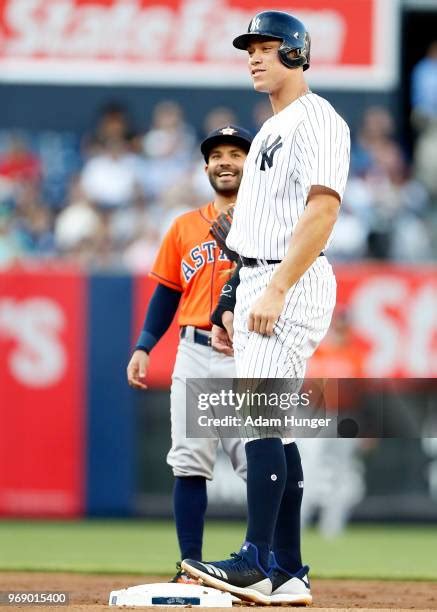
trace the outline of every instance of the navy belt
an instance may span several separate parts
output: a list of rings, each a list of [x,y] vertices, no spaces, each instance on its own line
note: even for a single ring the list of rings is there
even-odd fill
[[[186,326],[181,327],[180,336],[182,338],[186,338],[190,339],[195,343],[205,346],[211,346],[211,337],[205,333],[203,333],[194,328],[194,334],[189,334]]]
[[[243,265],[243,266],[250,267],[254,267],[260,265],[266,265],[277,264],[281,263],[282,260],[276,260],[251,258],[240,256],[241,261]],[[324,252],[322,251],[319,256],[324,256]]]

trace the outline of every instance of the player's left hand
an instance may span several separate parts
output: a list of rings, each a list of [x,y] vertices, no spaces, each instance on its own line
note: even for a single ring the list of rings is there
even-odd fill
[[[214,350],[222,353],[228,356],[233,356],[234,354],[232,340],[231,340],[227,331],[216,325],[213,325],[211,333],[211,344]]]
[[[273,335],[273,329],[283,309],[285,298],[285,294],[272,287],[267,287],[263,293],[254,304],[249,314],[248,325],[248,329],[257,333],[270,336]]]

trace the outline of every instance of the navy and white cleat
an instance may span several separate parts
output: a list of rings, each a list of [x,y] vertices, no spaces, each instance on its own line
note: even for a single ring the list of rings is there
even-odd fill
[[[191,576],[202,580],[205,585],[224,591],[229,592],[244,600],[266,605],[269,605],[272,586],[269,573],[262,568],[259,562],[257,547],[249,542],[245,542],[239,552],[231,554],[231,558],[223,561],[204,562],[188,559],[183,560],[180,567]]]
[[[272,565],[271,569],[272,591],[268,601],[272,605],[312,605],[312,598],[308,576],[309,566],[303,566],[296,574],[291,574],[286,571],[277,564],[274,554],[270,553],[270,560]]]

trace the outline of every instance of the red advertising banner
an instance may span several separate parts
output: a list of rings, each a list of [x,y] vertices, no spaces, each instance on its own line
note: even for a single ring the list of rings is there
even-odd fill
[[[81,514],[84,504],[84,455],[85,387],[83,378],[85,354],[84,340],[86,336],[84,305],[85,280],[76,274],[62,273],[14,271],[0,274],[0,515],[73,517]]]
[[[20,82],[45,82],[98,83],[227,86],[251,86],[246,64],[246,55],[233,48],[232,41],[235,36],[246,31],[250,20],[258,12],[273,7],[265,0],[103,0],[0,0],[0,79]],[[304,21],[312,37],[312,69],[308,75],[311,84],[346,89],[365,87],[375,89],[393,86],[397,78],[396,60],[398,31],[399,0],[276,0],[273,8],[289,12]]]
[[[437,376],[437,268],[433,266],[415,267],[374,264],[337,265],[336,272],[338,286],[337,305],[330,330],[309,364],[307,372],[308,377],[329,377],[410,378],[423,377],[432,378]],[[178,337],[177,327],[174,323],[165,337],[152,352],[150,375],[148,379],[150,386],[166,387],[170,384]],[[135,335],[140,330],[148,301],[155,285],[152,280],[138,280],[135,318]]]
[[[340,324],[345,333],[349,327],[351,334],[347,349],[349,353],[355,355],[355,359],[360,361],[361,375],[367,377],[400,377],[411,378],[422,377],[433,378],[437,376],[437,266],[404,266],[373,264],[357,264],[338,267],[337,274],[338,283],[337,318],[343,319]],[[334,318],[332,329],[339,325]],[[331,340],[327,336],[325,344]]]

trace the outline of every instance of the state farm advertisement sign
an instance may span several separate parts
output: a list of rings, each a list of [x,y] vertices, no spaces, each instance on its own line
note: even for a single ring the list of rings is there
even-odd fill
[[[246,66],[246,54],[233,48],[232,41],[235,36],[246,31],[250,20],[257,12],[272,8],[271,3],[261,0],[0,0],[0,81],[117,84],[149,84],[171,86],[190,85],[251,87],[251,83]],[[396,65],[398,0],[276,0],[273,8],[289,12],[304,21],[312,37],[312,67],[308,76],[312,85],[350,89],[355,87],[382,88],[394,85],[397,77]]]

